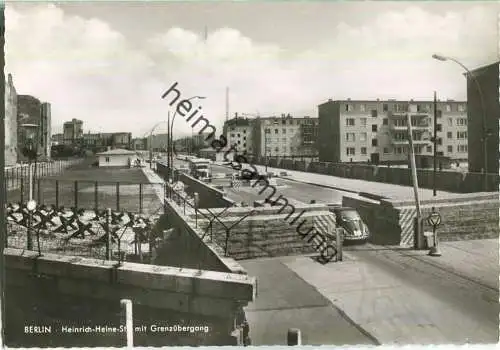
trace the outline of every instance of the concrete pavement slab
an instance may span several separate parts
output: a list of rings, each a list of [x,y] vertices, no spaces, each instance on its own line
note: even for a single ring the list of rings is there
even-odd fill
[[[297,328],[301,329],[304,345],[313,345],[330,344],[334,345],[355,344],[375,344],[374,340],[359,329],[344,317],[342,313],[333,306],[330,301],[284,265],[279,258],[270,258],[243,261],[239,262],[247,271],[249,275],[257,277],[257,299],[245,309],[250,328],[250,335],[252,339],[252,345],[286,345],[286,336],[288,328]]]

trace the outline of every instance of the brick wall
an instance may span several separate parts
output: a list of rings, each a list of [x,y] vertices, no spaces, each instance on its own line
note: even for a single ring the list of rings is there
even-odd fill
[[[288,214],[278,214],[279,208],[262,207],[258,208],[232,208],[224,213],[220,220],[213,220],[211,227],[208,231],[214,242],[224,249],[226,245],[226,228],[230,228],[230,233],[227,241],[228,245],[228,255],[235,259],[247,259],[261,257],[270,257],[309,253],[314,252],[314,247],[298,234],[297,227],[301,221],[306,220],[301,227],[301,232],[306,233],[313,225],[313,218],[319,215],[330,214],[322,204],[309,206],[297,207],[294,215],[287,219]],[[205,231],[209,226],[209,219],[198,219],[198,226]],[[306,211],[296,223],[290,223],[302,210]],[[251,216],[246,216],[251,210],[255,210]]]
[[[255,298],[255,279],[245,276],[209,271],[203,271],[130,263],[123,263],[118,268],[115,262],[48,254],[38,258],[36,252],[25,252],[8,248],[4,251],[6,286],[5,290],[6,320],[5,338],[7,346],[50,346],[54,347],[73,346],[124,346],[124,333],[98,333],[62,334],[62,326],[99,326],[120,327],[120,299],[125,298],[133,300],[134,327],[146,326],[146,331],[135,331],[134,346],[238,345],[238,339],[231,335],[238,332],[235,325],[241,325],[244,315],[242,308]],[[209,333],[153,332],[150,326],[155,325],[173,325],[208,326]],[[52,332],[48,334],[25,334],[24,327],[29,325],[50,326]]]
[[[426,218],[432,210],[432,206],[441,214],[442,222],[437,232],[442,241],[449,241],[494,238],[499,236],[499,201],[494,195],[482,194],[472,194],[449,200],[432,200],[422,201],[421,206],[422,218]],[[372,233],[372,242],[378,244],[398,245],[410,247],[414,245],[413,220],[416,216],[415,204],[408,202],[386,201],[379,202],[368,200],[355,199],[348,197],[343,197],[342,205],[356,208]],[[424,222],[424,231],[432,231],[431,227]]]

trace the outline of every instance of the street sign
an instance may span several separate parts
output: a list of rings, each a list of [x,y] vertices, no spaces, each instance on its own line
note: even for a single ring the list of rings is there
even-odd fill
[[[437,212],[432,212],[427,218],[427,223],[435,228],[439,226],[441,222],[441,215]]]

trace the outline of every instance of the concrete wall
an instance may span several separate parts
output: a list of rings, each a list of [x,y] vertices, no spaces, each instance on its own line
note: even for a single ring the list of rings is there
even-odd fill
[[[410,168],[392,168],[361,164],[310,162],[306,169],[306,162],[299,161],[281,160],[271,159],[268,164],[272,167],[277,167],[291,170],[306,171],[315,173],[362,180],[408,186],[412,186],[411,173]],[[442,191],[462,193],[482,192],[484,189],[483,181],[487,181],[487,191],[492,192],[497,192],[499,187],[500,177],[498,174],[489,174],[485,176],[479,173],[468,173],[448,171],[438,171],[436,174],[436,186],[437,190]],[[432,170],[422,169],[418,169],[417,174],[420,188],[424,188],[433,189],[434,175]]]
[[[129,154],[119,155],[107,155],[103,154],[105,155],[99,155],[98,158],[99,163],[99,167],[129,167],[131,163],[132,159],[133,156]],[[107,163],[106,159],[110,159]]]
[[[212,186],[196,179],[186,174],[179,174],[179,180],[184,183],[187,187],[186,192],[191,195],[195,192],[199,194],[200,201],[199,204],[199,208],[220,208],[227,207],[235,205],[235,202],[225,196],[224,192],[219,190]]]
[[[61,326],[120,327],[120,299],[127,298],[133,301],[134,327],[146,326],[144,331],[135,331],[134,346],[203,345],[238,345],[236,325],[242,325],[242,308],[255,298],[255,279],[246,276],[210,271],[202,271],[124,262],[118,267],[115,262],[61,255],[49,254],[39,257],[36,252],[29,252],[9,248],[4,251],[5,263],[6,345],[11,346],[60,346],[124,346],[124,333],[96,332],[77,334],[63,333]],[[153,332],[150,325],[173,325],[208,326],[209,332]],[[30,334],[25,332],[25,326],[49,326],[52,333],[40,334]]]
[[[312,227],[314,218],[320,215],[328,215],[329,213],[324,205],[296,205],[294,214],[288,219],[288,214],[278,213],[280,207],[264,207],[252,208],[248,207],[227,209],[219,220],[213,220],[211,227],[208,219],[198,217],[198,225],[217,244],[224,249],[226,245],[226,228],[230,228],[228,239],[228,255],[236,259],[247,259],[261,257],[271,257],[298,254],[311,253],[315,251],[313,245],[299,235],[297,229],[300,223],[305,220],[300,229],[304,234]],[[302,210],[306,211],[296,222],[292,221]],[[214,209],[212,215],[216,215],[221,211]],[[252,215],[246,216],[252,211]]]
[[[165,238],[164,242],[157,248],[156,255],[155,264],[160,265],[176,266],[186,268],[198,268],[202,267],[206,270],[235,273],[240,274],[246,274],[245,270],[231,258],[224,257],[223,253],[218,246],[202,238],[204,232],[196,227],[195,223],[183,214],[183,209],[167,198],[165,206],[165,215],[160,218],[154,232],[161,232],[169,228],[175,228],[174,233]]]
[[[498,217],[499,209],[498,196],[491,194],[467,194],[451,200],[430,200],[421,202],[422,215],[424,219],[429,215],[433,206],[441,215],[443,221],[437,231],[441,240],[446,241],[493,238],[498,237],[499,233]],[[414,246],[413,225],[413,220],[416,216],[416,211],[414,203],[397,201],[381,201],[381,202],[343,197],[342,205],[356,208],[372,233],[372,242],[378,244],[409,246]],[[424,221],[424,230],[432,231],[431,227]]]

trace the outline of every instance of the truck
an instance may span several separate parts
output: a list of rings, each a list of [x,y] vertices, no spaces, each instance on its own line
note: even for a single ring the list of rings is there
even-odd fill
[[[205,181],[209,180],[211,177],[210,164],[210,160],[198,158],[194,158],[189,160],[189,167],[191,176],[192,176],[198,179]]]

